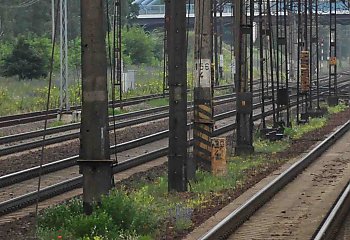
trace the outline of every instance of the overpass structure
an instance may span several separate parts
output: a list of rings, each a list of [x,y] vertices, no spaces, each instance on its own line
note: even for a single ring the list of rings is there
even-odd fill
[[[139,14],[136,21],[136,24],[143,26],[148,29],[152,29],[164,26],[165,6],[164,4],[161,4],[161,0],[135,0],[132,4],[138,4],[140,9]],[[336,5],[337,17],[337,24],[348,25],[350,24],[350,15],[349,6],[342,1],[338,1]],[[323,1],[319,2],[318,11],[320,24],[328,25],[329,21],[329,1]],[[223,20],[225,25],[231,25],[233,22],[233,16],[234,8],[231,3],[227,3],[217,10],[222,11]],[[195,11],[194,4],[187,4],[187,17],[190,18],[190,23],[193,27]],[[283,18],[284,12],[279,12],[277,13],[275,1],[270,1],[271,7],[271,15],[278,15]],[[297,13],[297,1],[293,1],[290,5],[288,14]],[[257,19],[258,16],[258,7],[257,3],[254,10],[254,14]]]

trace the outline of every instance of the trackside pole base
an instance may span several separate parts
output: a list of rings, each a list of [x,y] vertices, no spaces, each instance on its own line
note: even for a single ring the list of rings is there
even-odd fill
[[[249,155],[253,153],[254,153],[254,147],[250,145],[241,145],[243,144],[240,145],[235,147],[235,155]]]
[[[327,98],[327,102],[328,106],[332,106],[330,107],[338,105],[339,101],[339,97],[337,96],[328,96]]]
[[[81,111],[80,111],[74,110],[76,111],[70,111],[58,112],[57,117],[57,121],[60,121],[67,124],[70,123],[74,123],[81,122]]]
[[[80,168],[80,173],[83,174],[83,206],[85,214],[91,214],[93,210],[93,204],[95,203],[99,204],[101,201],[101,196],[107,195],[112,187],[112,160],[106,160],[84,161],[78,161]]]

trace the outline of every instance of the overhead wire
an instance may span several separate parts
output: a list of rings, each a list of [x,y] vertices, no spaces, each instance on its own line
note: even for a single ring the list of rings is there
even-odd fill
[[[44,120],[43,137],[41,149],[41,153],[39,169],[38,183],[36,195],[35,214],[35,223],[36,229],[38,226],[38,214],[40,195],[41,184],[43,169],[43,164],[45,157],[46,138],[48,125],[48,116],[50,103],[50,99],[52,86],[53,68],[54,62],[54,58],[56,39],[58,24],[57,25],[58,21],[57,22],[58,17],[59,5],[60,1],[57,1],[56,10],[55,24],[56,24],[53,36],[52,48],[51,53],[50,63],[49,74],[49,82],[47,95],[46,104],[46,108]]]

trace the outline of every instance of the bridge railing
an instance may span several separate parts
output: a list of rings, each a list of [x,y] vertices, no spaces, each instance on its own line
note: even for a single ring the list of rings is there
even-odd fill
[[[140,7],[139,15],[144,15],[165,14],[165,5],[139,5]],[[319,5],[319,13],[321,14],[325,14],[329,13],[329,3],[325,2],[320,2]],[[349,13],[349,11],[347,7],[342,4],[342,2],[338,2],[340,3],[337,3],[337,13],[341,14],[342,13]],[[225,4],[223,7],[223,14],[232,14],[232,5],[230,4]],[[194,14],[195,9],[193,4],[188,5],[187,3],[187,14]],[[275,1],[271,1],[271,9],[272,15],[276,15],[276,5]],[[290,9],[290,5],[288,8],[293,12],[296,12],[298,7],[294,4]],[[255,15],[258,15],[258,6],[257,4],[254,6],[255,10]],[[282,14],[284,13],[280,13],[280,15]],[[303,8],[302,11],[304,11]]]
[[[140,15],[157,14],[165,14],[165,5],[140,5],[140,9],[139,13]],[[194,14],[194,4],[187,4],[186,10],[187,8],[187,14]],[[232,13],[232,10],[231,5],[227,4],[223,6],[223,13]]]

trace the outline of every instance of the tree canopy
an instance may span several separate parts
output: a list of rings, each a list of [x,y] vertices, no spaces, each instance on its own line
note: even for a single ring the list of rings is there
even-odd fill
[[[31,48],[30,44],[26,42],[23,38],[20,38],[14,48],[11,54],[10,54],[3,59],[2,74],[4,76],[10,77],[14,76],[18,76],[19,80],[38,78],[42,77],[46,77],[47,74],[45,66],[45,62],[43,58],[36,52]]]

